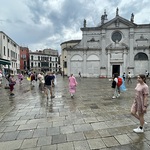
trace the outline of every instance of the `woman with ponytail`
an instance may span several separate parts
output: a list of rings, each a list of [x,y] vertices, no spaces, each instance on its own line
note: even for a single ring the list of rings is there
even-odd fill
[[[148,105],[148,100],[149,88],[147,84],[146,83],[146,78],[144,74],[140,74],[139,76],[138,74],[137,81],[138,81],[137,85],[135,89],[136,93],[135,95],[135,99],[132,105],[131,110],[131,114],[140,121],[140,126],[137,128],[132,130],[135,132],[138,133],[143,133],[144,131],[144,125],[146,122],[144,120],[144,114],[146,113]]]

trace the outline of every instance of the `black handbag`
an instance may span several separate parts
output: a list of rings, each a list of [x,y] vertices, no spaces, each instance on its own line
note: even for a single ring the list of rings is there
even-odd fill
[[[112,84],[112,86],[110,87],[115,88],[116,87],[116,83],[113,79]]]

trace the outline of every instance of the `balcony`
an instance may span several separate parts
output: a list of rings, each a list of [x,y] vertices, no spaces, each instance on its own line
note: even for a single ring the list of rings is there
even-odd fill
[[[13,57],[12,56],[11,61],[15,61],[16,63],[17,59]]]

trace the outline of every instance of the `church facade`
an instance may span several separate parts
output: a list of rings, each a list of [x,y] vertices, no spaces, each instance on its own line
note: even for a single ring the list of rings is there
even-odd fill
[[[73,40],[61,43],[62,52],[61,59],[62,69],[65,75],[69,76],[71,74],[78,76],[79,71],[83,77],[105,77],[109,78],[115,73],[121,75],[125,72],[127,75],[129,71],[133,76],[140,74],[145,74],[146,70],[150,71],[150,60],[149,62],[150,54],[150,24],[138,24],[134,23],[134,16],[132,13],[130,21],[120,16],[117,8],[116,15],[112,20],[108,21],[106,12],[102,15],[101,20],[101,24],[96,27],[87,27],[85,19],[82,29],[81,27],[82,35],[82,40]]]

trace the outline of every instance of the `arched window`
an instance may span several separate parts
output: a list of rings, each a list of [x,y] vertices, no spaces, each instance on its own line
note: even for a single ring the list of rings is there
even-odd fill
[[[148,56],[144,53],[140,52],[139,53],[135,55],[134,60],[148,60]]]

